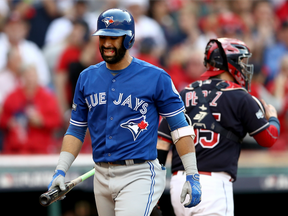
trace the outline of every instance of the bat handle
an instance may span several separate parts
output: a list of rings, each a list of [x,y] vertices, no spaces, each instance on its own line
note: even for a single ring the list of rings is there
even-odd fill
[[[94,168],[88,172],[69,182],[65,183],[65,190],[61,191],[61,189],[57,186],[44,193],[39,197],[39,201],[42,206],[48,206],[54,202],[61,199],[61,198],[63,199],[68,192],[74,187],[83,181],[92,176],[95,174],[95,170]]]
[[[39,196],[39,201],[42,206],[48,206],[54,202],[58,200],[71,190],[74,186],[74,184],[70,182],[69,182],[65,184],[66,188],[66,189],[62,191],[58,186],[55,187],[51,189],[45,193],[41,194],[40,198]]]

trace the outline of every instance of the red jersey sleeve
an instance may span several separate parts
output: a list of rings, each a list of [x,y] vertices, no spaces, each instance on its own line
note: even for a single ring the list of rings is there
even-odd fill
[[[269,127],[253,136],[255,140],[256,140],[258,144],[264,147],[272,147],[277,140],[279,136],[279,132],[276,126],[270,124]]]

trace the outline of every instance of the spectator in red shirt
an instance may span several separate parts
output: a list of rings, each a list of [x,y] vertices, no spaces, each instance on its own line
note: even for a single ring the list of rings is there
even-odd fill
[[[281,128],[280,135],[278,140],[275,146],[270,150],[287,150],[288,148],[288,54],[287,54],[282,57],[282,58],[280,62],[280,70],[274,80],[270,82],[267,86],[268,89],[277,99],[282,100],[282,108],[278,113],[278,118],[280,122]]]
[[[0,127],[4,129],[4,140],[3,153],[10,154],[42,154],[51,153],[56,146],[53,146],[53,133],[55,129],[61,126],[61,117],[59,107],[55,95],[46,87],[40,86],[38,83],[38,79],[36,70],[34,66],[30,65],[24,68],[22,77],[24,82],[12,92],[9,95],[4,102],[3,108],[3,112],[0,118]]]
[[[98,39],[96,37],[92,37],[82,50],[79,59],[79,61],[70,63],[69,66],[69,82],[71,86],[72,92],[72,98],[74,97],[74,93],[76,86],[77,81],[80,74],[83,70],[91,65],[98,63],[103,60],[101,56],[101,55],[100,51],[96,49],[99,45],[98,43]],[[91,144],[91,140],[89,131],[88,129],[81,149],[81,153],[91,153],[92,151]],[[71,114],[72,113],[67,111],[65,117],[65,121],[66,125],[64,126],[65,130],[68,128]]]
[[[83,48],[89,39],[89,28],[86,22],[81,20],[79,20],[74,22],[74,26],[72,31],[68,39],[68,44],[60,56],[58,64],[55,71],[55,86],[57,93],[58,99],[62,113],[64,114],[71,106],[73,98],[72,97],[72,91],[71,84],[69,81],[69,65],[74,62],[78,62],[80,57],[81,52]]]
[[[203,62],[204,55],[203,52],[202,52],[197,49],[193,49],[189,51],[189,56],[186,55],[186,49],[180,46],[175,48],[169,53],[169,57],[167,61],[167,71],[171,77],[172,80],[177,90],[180,91],[184,89],[188,84],[193,82],[197,80],[202,80],[206,78],[201,77],[201,75],[205,70],[205,68]]]
[[[162,67],[163,68],[160,63],[159,57],[154,55],[156,47],[156,43],[154,39],[151,37],[144,37],[146,38],[142,38],[139,43],[139,52],[136,56],[136,58],[138,58],[149,63],[154,65],[158,67]]]

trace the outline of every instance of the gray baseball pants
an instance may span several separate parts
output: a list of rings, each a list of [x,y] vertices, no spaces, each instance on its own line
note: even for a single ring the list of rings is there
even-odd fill
[[[97,163],[95,168],[94,183],[94,192],[97,209],[99,216],[149,216],[154,207],[160,198],[165,188],[166,180],[166,169],[159,164],[158,159],[139,164],[127,165],[110,165],[106,163]]]

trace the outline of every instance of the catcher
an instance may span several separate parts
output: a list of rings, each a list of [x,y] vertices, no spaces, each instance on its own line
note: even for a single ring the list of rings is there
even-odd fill
[[[259,145],[266,147],[270,147],[276,142],[280,132],[280,126],[275,108],[271,105],[259,100],[248,93],[253,72],[253,65],[248,63],[249,58],[252,54],[246,44],[240,40],[227,38],[221,38],[217,39],[211,39],[206,46],[204,62],[207,70],[202,76],[209,78],[204,81],[196,81],[185,88],[180,94],[185,105],[185,108],[189,117],[187,118],[193,126],[196,136],[194,140],[196,152],[198,169],[200,176],[200,182],[202,186],[202,202],[196,207],[188,209],[183,207],[182,203],[185,197],[180,192],[180,188],[185,181],[185,171],[174,145],[172,145],[172,175],[170,185],[171,200],[176,216],[182,216],[195,215],[199,216],[210,215],[221,215],[230,216],[234,215],[233,193],[232,184],[237,178],[237,166],[241,148],[241,142],[248,132],[255,139]],[[164,118],[159,127],[158,134],[158,158],[161,164],[165,164],[167,153],[172,142],[168,125]]]

